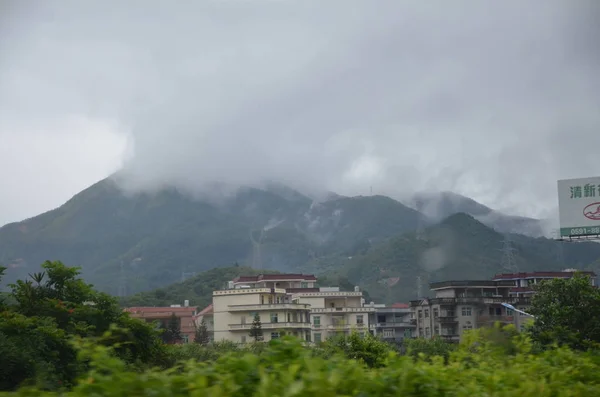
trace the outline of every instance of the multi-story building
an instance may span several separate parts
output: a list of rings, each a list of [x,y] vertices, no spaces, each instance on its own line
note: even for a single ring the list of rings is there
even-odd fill
[[[226,289],[213,292],[214,340],[229,340],[239,343],[250,341],[250,331],[255,314],[259,314],[264,341],[279,337],[282,332],[298,336],[307,341],[320,342],[333,335],[341,333],[346,334],[353,329],[368,331],[368,314],[374,312],[374,308],[363,307],[362,293],[356,286],[355,291],[345,292],[336,287],[316,287],[317,278],[313,275],[295,274],[264,274],[255,276],[241,276],[229,282]]]
[[[175,315],[179,322],[180,331],[183,338],[182,343],[192,342],[194,340],[195,328],[194,318],[196,314],[196,307],[188,307],[188,301],[186,301],[183,307],[180,305],[172,305],[169,307],[132,307],[124,309],[127,312],[134,318],[138,318],[151,323],[155,323],[157,327],[166,328],[173,315]]]
[[[291,294],[297,292],[312,292],[320,290],[314,286],[317,280],[317,279],[314,275],[294,274],[261,274],[254,276],[240,276],[229,282],[228,289],[231,289],[243,287],[264,288],[276,288],[285,289],[288,294]]]
[[[522,330],[532,318],[522,313],[515,313],[501,304],[507,303],[522,311],[527,312],[531,303],[531,297],[535,292],[534,286],[545,280],[557,278],[572,278],[578,271],[574,269],[568,269],[561,272],[537,272],[498,274],[491,280],[471,280],[439,282],[430,284],[430,289],[436,293],[435,298],[418,300],[411,302],[412,321],[416,326],[415,336],[429,338],[437,335],[452,341],[458,341],[465,330],[491,325],[498,321],[505,324],[514,324],[518,330]],[[592,272],[579,272],[590,277],[590,282],[595,285],[596,274]]]
[[[411,312],[410,305],[402,303],[396,303],[389,306],[381,304],[375,304],[372,302],[364,307],[373,307],[375,311],[369,314],[369,330],[372,335],[380,337],[384,340],[400,344],[405,339],[412,338],[416,325],[411,322]]]
[[[531,297],[534,293],[534,286],[545,280],[560,278],[571,278],[576,274],[577,270],[573,269],[565,269],[567,270],[556,272],[531,272],[509,273],[495,275],[493,279],[494,281],[509,280],[513,282],[513,287],[509,292],[511,296],[520,297]],[[590,277],[590,282],[594,287],[596,284],[596,276],[595,272],[583,271],[579,273]]]
[[[286,289],[257,285],[237,284],[233,281],[228,284],[230,288],[213,292],[214,340],[228,340],[238,343],[245,343],[251,340],[250,333],[255,315],[258,314],[263,335],[263,340],[268,341],[272,339],[279,338],[282,332],[294,335],[306,340],[310,340],[311,325],[310,320],[310,309],[309,305],[291,301]]]
[[[329,288],[321,288],[317,291],[305,292],[299,292],[292,294],[292,300],[300,304],[304,304],[310,307],[312,332],[312,341],[316,343],[323,341],[332,336],[343,334],[347,335],[353,330],[357,330],[361,335],[368,331],[369,314],[375,311],[375,307],[365,307],[361,292],[357,286],[354,291],[341,291],[336,287]]]
[[[436,293],[435,298],[428,298],[411,302],[412,321],[416,327],[415,337],[431,338],[437,335],[451,341],[458,341],[466,330],[492,325],[496,322],[515,324],[518,329],[531,318],[519,314],[515,315],[513,311],[504,307],[501,303],[508,303],[518,308],[526,309],[530,302],[528,298],[515,297],[510,295],[510,291],[514,286],[514,282],[510,280],[493,281],[489,280],[462,280],[431,283],[429,288]]]

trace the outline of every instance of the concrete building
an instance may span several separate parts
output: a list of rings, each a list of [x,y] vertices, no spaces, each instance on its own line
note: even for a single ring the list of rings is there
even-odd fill
[[[381,304],[375,304],[372,302],[364,307],[372,307],[376,310],[369,314],[369,332],[373,335],[381,338],[386,341],[401,344],[403,340],[412,338],[416,325],[411,322],[411,309],[409,304],[397,303],[388,306]]]
[[[279,338],[283,332],[291,334],[306,340],[310,340],[311,327],[310,320],[310,306],[290,301],[289,296],[283,288],[254,287],[242,284],[237,287],[230,282],[231,289],[213,291],[214,341],[227,340],[239,343],[251,342],[250,333],[255,314],[259,315],[264,341]]]
[[[307,305],[310,309],[310,316],[312,332],[311,340],[316,343],[323,341],[330,337],[341,334],[347,335],[353,330],[357,330],[361,335],[369,331],[369,314],[374,312],[376,308],[370,307],[364,307],[363,302],[362,293],[357,286],[354,291],[340,291],[338,287],[328,288],[321,288],[317,291],[307,292],[300,292],[292,294],[292,300],[297,303]]]
[[[250,332],[255,313],[259,313],[264,341],[279,337],[284,332],[297,336],[307,341],[319,342],[339,333],[348,334],[354,328],[364,333],[368,331],[369,313],[374,312],[375,308],[363,307],[362,292],[356,287],[354,291],[345,292],[336,287],[316,287],[317,278],[313,275],[295,274],[266,274],[254,276],[241,276],[229,282],[226,289],[213,292],[214,340],[229,340],[238,343],[250,342]]]
[[[574,269],[565,269],[567,270],[556,272],[528,272],[512,273],[498,274],[493,277],[493,281],[508,280],[514,282],[513,287],[509,292],[510,296],[519,297],[531,297],[534,293],[534,286],[545,280],[560,278],[571,278],[578,272]],[[583,271],[579,273],[590,277],[590,282],[594,287],[596,284],[596,276],[595,272]]]
[[[510,280],[493,281],[489,280],[464,280],[439,282],[430,284],[430,289],[436,293],[435,298],[429,298],[411,301],[411,307],[412,321],[415,326],[415,337],[431,338],[437,336],[456,343],[465,331],[485,326],[489,326],[497,322],[505,324],[513,324],[519,329],[528,321],[530,321],[530,317],[513,313],[513,311],[504,307],[501,303],[508,303],[519,309],[526,310],[530,303],[530,298],[511,296],[510,291],[514,286],[514,282]]]
[[[188,343],[194,341],[195,329],[195,325],[194,318],[196,314],[196,308],[187,306],[185,303],[184,306],[178,305],[173,305],[169,307],[132,307],[124,309],[131,317],[140,319],[150,323],[154,323],[159,327],[165,328],[170,320],[173,314],[177,317],[181,333],[183,338],[182,343]]]
[[[438,282],[430,284],[430,289],[436,293],[434,298],[411,301],[411,320],[416,327],[415,337],[430,338],[437,335],[451,341],[458,341],[466,330],[492,325],[496,322],[515,325],[518,330],[523,330],[526,324],[532,321],[531,317],[504,307],[501,303],[509,303],[517,309],[527,312],[531,303],[531,297],[535,293],[534,286],[545,280],[560,278],[572,278],[578,270],[568,269],[560,272],[531,272],[498,274],[494,276],[492,280],[470,280]],[[590,283],[596,286],[596,274],[592,272],[579,272],[590,277]]]

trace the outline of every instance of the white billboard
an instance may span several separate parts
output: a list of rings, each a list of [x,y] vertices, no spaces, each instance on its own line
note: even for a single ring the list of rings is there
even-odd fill
[[[563,180],[558,181],[559,214],[560,226],[560,233],[561,237],[570,236],[600,235],[600,177]]]

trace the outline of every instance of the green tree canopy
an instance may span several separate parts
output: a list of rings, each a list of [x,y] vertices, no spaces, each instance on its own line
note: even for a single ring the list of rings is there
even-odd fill
[[[543,345],[559,344],[582,350],[600,344],[600,290],[591,285],[589,276],[576,274],[572,279],[554,279],[542,282],[537,288],[537,292],[534,296],[530,313],[535,316],[535,320],[530,330],[531,335],[533,339]]]

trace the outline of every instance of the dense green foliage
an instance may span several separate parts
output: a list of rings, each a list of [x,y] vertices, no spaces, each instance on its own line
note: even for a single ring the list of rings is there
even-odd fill
[[[341,353],[322,356],[302,346],[301,342],[292,338],[271,341],[267,347],[258,352],[238,350],[227,353],[210,362],[186,361],[179,367],[163,371],[148,370],[141,373],[130,370],[127,365],[113,356],[107,348],[97,345],[84,345],[79,355],[91,358],[91,369],[67,395],[72,396],[212,396],[367,396],[525,396],[545,397],[578,396],[591,396],[600,394],[600,360],[595,356],[562,348],[532,354],[531,345],[525,336],[517,336],[510,341],[515,347],[514,354],[507,354],[475,333],[470,339],[449,355],[447,365],[443,359],[415,359],[386,351],[377,353],[377,365],[366,365],[361,358],[353,359]],[[59,394],[22,388],[16,395],[50,397]],[[202,346],[193,345],[194,349],[205,350]]]
[[[86,363],[78,359],[75,348],[71,344],[72,337],[95,338],[99,344],[112,347],[117,356],[130,365],[135,366],[153,365],[165,359],[166,353],[158,334],[147,324],[131,318],[120,309],[115,299],[103,293],[98,292],[78,278],[78,269],[65,267],[61,262],[47,262],[42,265],[44,272],[32,274],[28,280],[20,280],[11,286],[12,304],[5,304],[0,315],[0,390],[9,390],[25,382],[34,383],[43,388],[54,389],[61,385],[68,386],[86,370]],[[114,327],[118,328],[108,336],[104,334]]]
[[[590,284],[589,277],[578,275],[571,279],[556,279],[545,281],[536,287],[536,293],[533,298],[530,313],[535,316],[535,321],[530,330],[533,338],[542,345],[558,344],[581,350],[600,347],[600,290]]]

